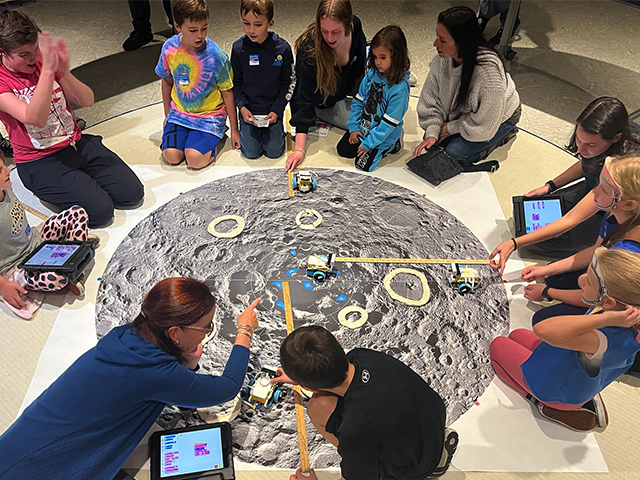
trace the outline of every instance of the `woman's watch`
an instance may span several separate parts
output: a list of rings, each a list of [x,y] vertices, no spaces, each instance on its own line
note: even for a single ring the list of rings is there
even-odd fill
[[[541,296],[548,301],[553,301],[553,298],[550,297],[549,292],[549,291],[551,287],[547,286],[546,285],[542,292]]]

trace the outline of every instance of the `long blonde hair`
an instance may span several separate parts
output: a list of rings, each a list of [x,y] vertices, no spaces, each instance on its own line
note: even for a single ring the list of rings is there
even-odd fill
[[[604,239],[603,245],[608,247],[624,238],[630,230],[640,225],[640,156],[632,155],[627,156],[611,157],[605,161],[605,165],[615,183],[619,187],[622,201],[627,200],[636,200],[637,204],[635,208],[630,212],[630,217]]]
[[[599,263],[602,276],[602,280],[608,294],[615,299],[630,305],[636,305],[640,304],[640,254],[622,249],[608,249],[600,247],[595,252]]]
[[[349,0],[321,0],[318,6],[315,21],[309,25],[296,41],[294,47],[296,52],[301,48],[308,48],[306,53],[316,65],[316,76],[317,90],[321,91],[324,97],[323,104],[329,96],[335,95],[337,88],[336,68],[335,64],[336,58],[335,51],[323,40],[320,23],[323,18],[329,18],[340,23],[344,26],[346,36],[351,35],[352,13],[352,8]],[[313,46],[308,40],[312,36],[314,40]]]

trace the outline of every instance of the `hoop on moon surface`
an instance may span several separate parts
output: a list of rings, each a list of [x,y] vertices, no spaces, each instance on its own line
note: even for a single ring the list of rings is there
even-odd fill
[[[220,238],[231,238],[235,237],[240,234],[243,230],[245,226],[245,221],[243,217],[236,215],[225,215],[219,217],[215,219],[209,224],[208,228],[208,232],[214,236]],[[237,224],[235,228],[227,232],[220,232],[214,229],[217,225],[226,220],[234,220]]]
[[[427,280],[425,276],[422,272],[412,269],[406,268],[398,268],[393,270],[384,277],[384,286],[392,298],[408,305],[413,306],[421,306],[427,303],[430,297],[430,289],[427,283]],[[395,292],[391,287],[391,282],[396,275],[401,273],[404,273],[414,275],[421,281],[423,293],[421,298],[418,300],[409,299]]]
[[[362,326],[367,321],[368,317],[367,311],[360,307],[353,305],[342,308],[338,314],[338,319],[342,325],[352,329],[358,328]],[[352,312],[356,312],[360,314],[360,316],[356,321],[351,321],[347,319],[347,315]]]
[[[315,229],[323,220],[322,215],[314,209],[306,209],[299,212],[296,217],[296,222],[299,227],[303,229]],[[309,216],[314,216],[317,218],[310,224],[302,224],[302,218]]]

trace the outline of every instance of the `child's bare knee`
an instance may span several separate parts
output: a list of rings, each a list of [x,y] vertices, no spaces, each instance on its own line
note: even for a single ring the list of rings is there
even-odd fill
[[[175,165],[181,163],[184,158],[184,152],[180,150],[174,149],[166,149],[162,151],[163,158],[170,164]]]
[[[212,159],[211,151],[206,154],[203,154],[195,150],[187,149],[185,152],[185,156],[187,164],[190,168],[195,169],[201,169],[205,167],[211,163]]]

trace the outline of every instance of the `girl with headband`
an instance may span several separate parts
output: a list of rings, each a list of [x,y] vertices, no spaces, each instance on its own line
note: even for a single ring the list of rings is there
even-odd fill
[[[603,218],[599,237],[595,245],[572,256],[544,267],[529,267],[522,272],[522,279],[529,281],[547,279],[547,285],[551,288],[575,288],[575,274],[572,278],[560,277],[548,278],[552,276],[571,271],[584,271],[595,248],[601,244],[606,237],[614,231],[616,236],[621,240],[626,235],[637,235],[631,231],[637,226],[640,219],[640,156],[608,158],[600,176],[600,184],[590,192],[571,210],[561,218],[531,233],[504,241],[494,249],[490,255],[490,265],[502,274],[507,260],[514,251],[518,248],[536,243],[558,236],[601,211],[610,213]],[[565,302],[565,298],[552,298]]]

